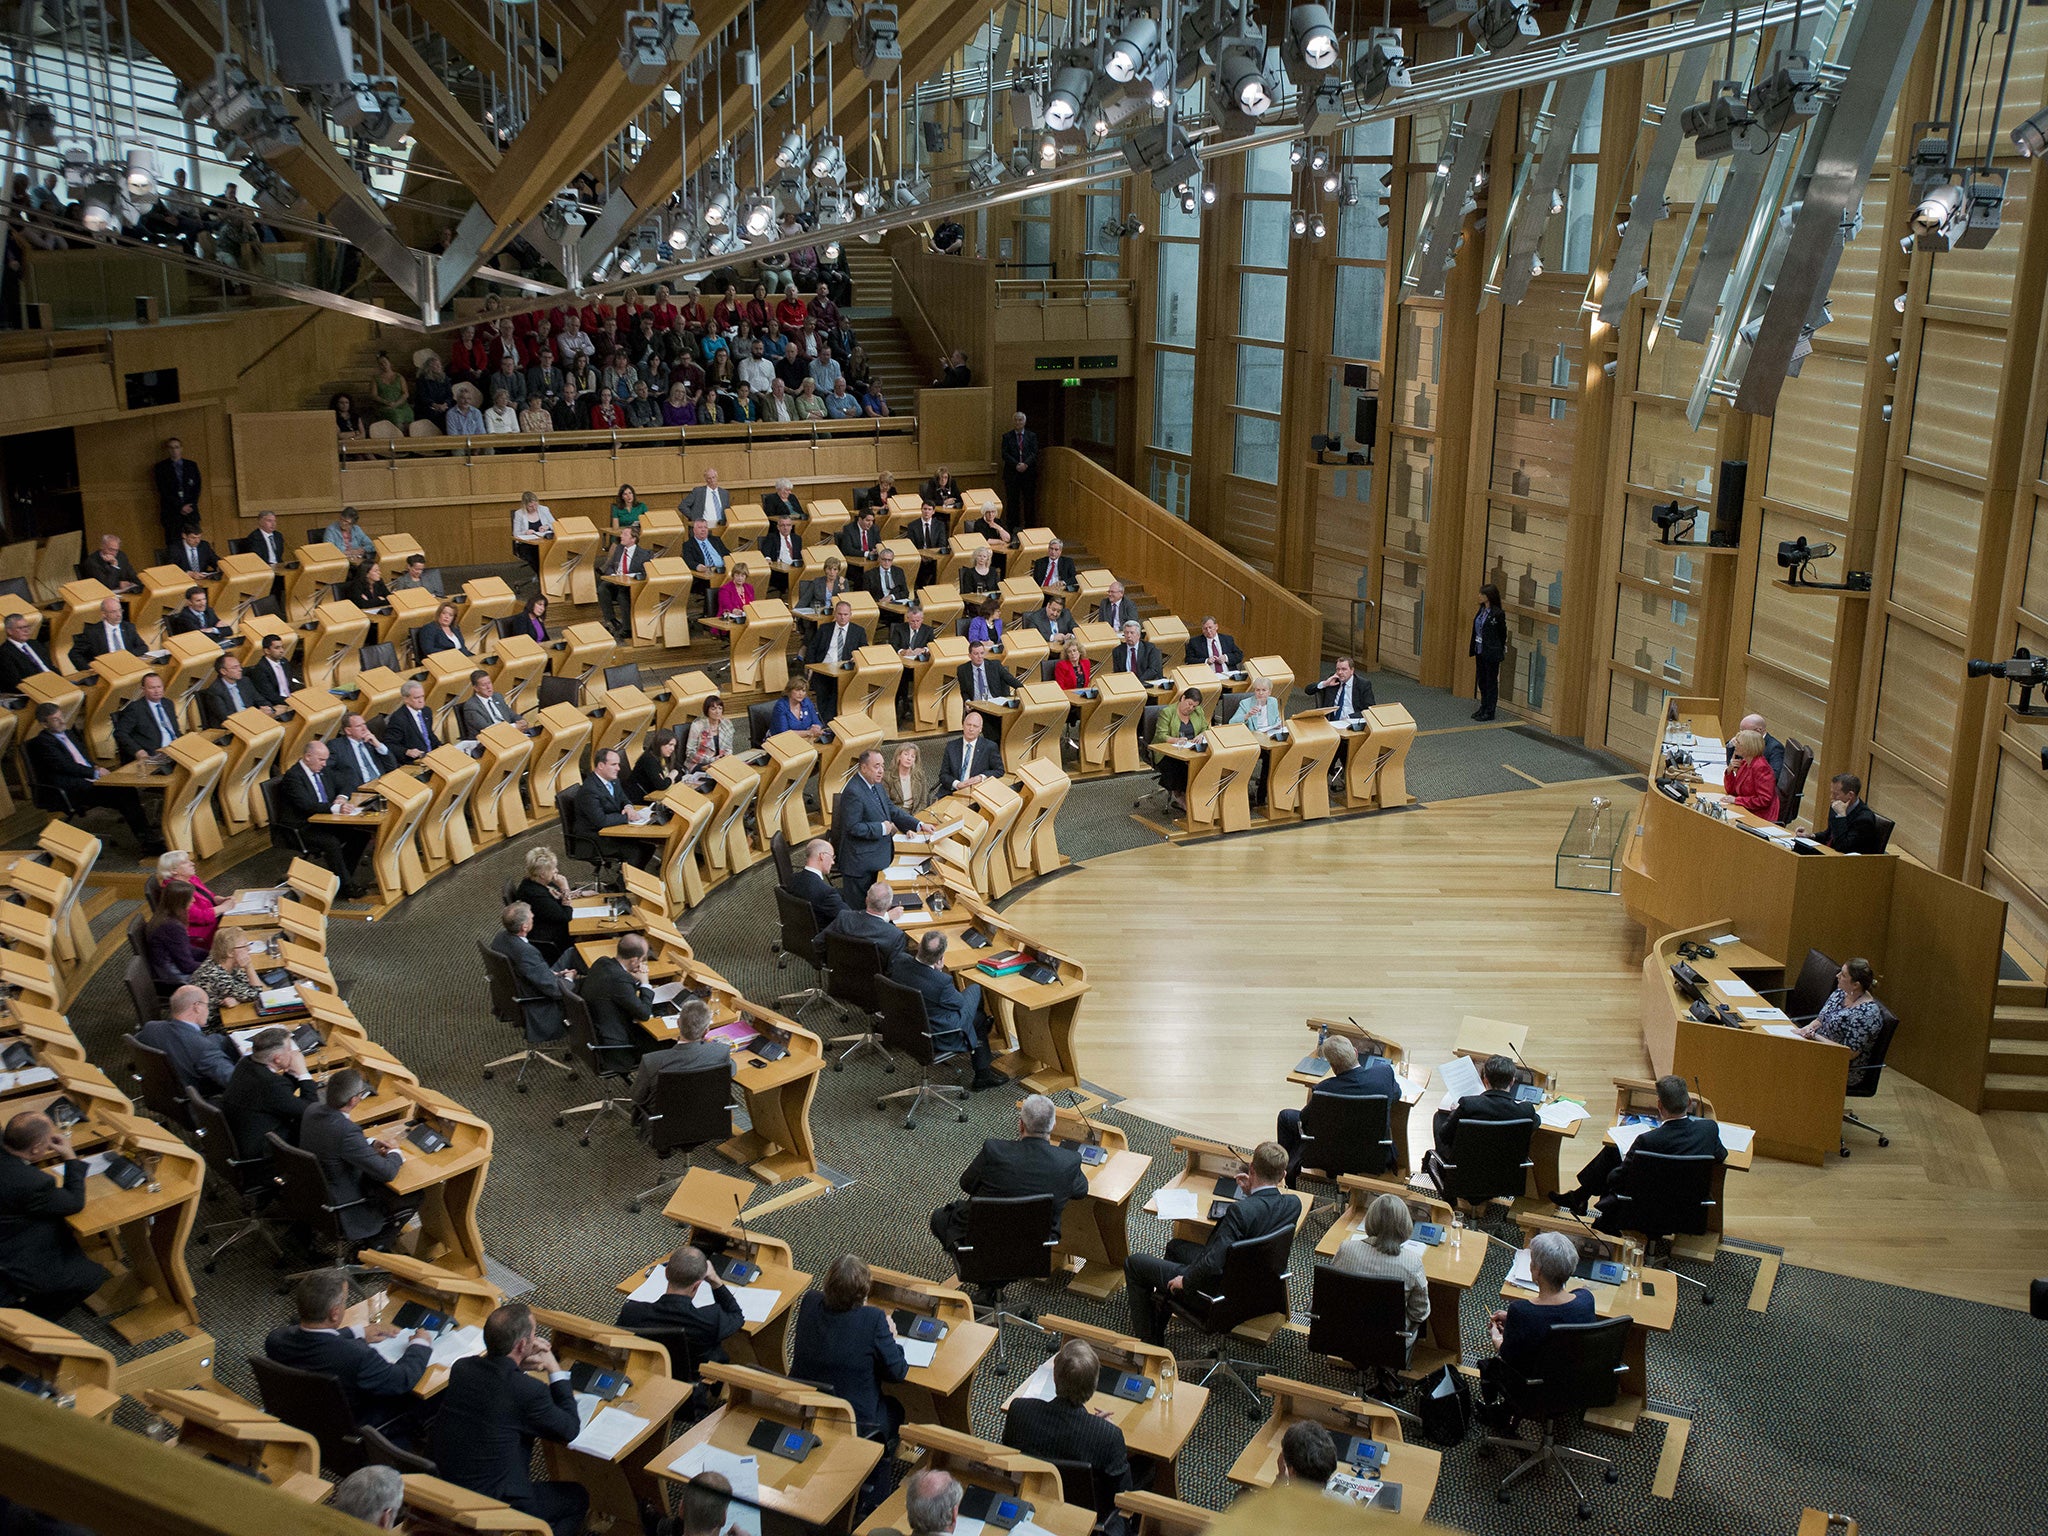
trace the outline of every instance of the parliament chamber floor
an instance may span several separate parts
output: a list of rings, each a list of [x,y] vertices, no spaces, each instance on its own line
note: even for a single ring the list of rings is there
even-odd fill
[[[1300,1100],[1286,1073],[1313,1044],[1304,1019],[1347,1016],[1402,1043],[1417,1064],[1444,1061],[1466,1015],[1526,1024],[1528,1055],[1597,1109],[1613,1077],[1649,1073],[1639,1032],[1641,937],[1612,896],[1554,889],[1554,852],[1570,813],[1598,794],[1628,807],[1642,784],[1623,763],[1512,723],[1469,725],[1464,702],[1388,675],[1373,681],[1417,717],[1409,810],[1192,843],[1169,843],[1132,816],[1132,780],[1077,782],[1059,817],[1067,869],[1019,888],[1005,912],[1052,951],[1084,963],[1093,984],[1080,1023],[1087,1078],[1111,1103],[1097,1115],[1153,1161],[1130,1207],[1132,1251],[1159,1248],[1168,1228],[1139,1207],[1180,1165],[1176,1133],[1248,1145],[1271,1135],[1274,1111]],[[2048,1267],[2048,1116],[1967,1113],[1893,1072],[1865,1112],[1891,1139],[1819,1168],[1762,1160],[1728,1187],[1727,1242],[1710,1267],[1716,1305],[1685,1287],[1675,1327],[1649,1341],[1650,1403],[1633,1436],[1597,1436],[1622,1478],[1599,1499],[1600,1529],[1681,1534],[1786,1529],[1800,1505],[1853,1510],[1873,1530],[2005,1533],[2048,1525],[2040,1439],[2008,1405],[2037,1399],[2044,1380],[2038,1328],[2019,1310],[2028,1278]],[[478,855],[374,923],[335,923],[328,956],[381,1045],[492,1125],[497,1139],[479,1216],[494,1283],[537,1304],[608,1321],[621,1279],[672,1249],[676,1231],[655,1206],[629,1213],[627,1198],[684,1170],[612,1128],[584,1147],[553,1118],[590,1086],[538,1073],[525,1094],[479,1070],[510,1042],[487,1008],[472,943],[495,931],[500,888],[552,826]],[[963,1125],[934,1110],[908,1132],[873,1099],[904,1084],[870,1055],[821,1076],[811,1116],[819,1162],[849,1180],[830,1194],[773,1208],[778,1190],[760,1189],[750,1227],[790,1243],[798,1269],[819,1275],[844,1251],[916,1276],[951,1273],[925,1222],[985,1137],[1014,1135],[1016,1089],[972,1096]],[[773,870],[764,862],[712,895],[688,933],[699,958],[763,1003],[810,980],[771,955]],[[288,1311],[267,1252],[243,1243],[197,1289],[223,1384],[255,1397],[245,1359]],[[1540,1480],[1503,1509],[1475,1440],[1446,1452],[1429,1515],[1454,1528],[1502,1532],[1565,1528],[1572,1509],[1561,1480]],[[1218,1509],[1236,1492],[1226,1474],[1254,1431],[1237,1400],[1216,1394],[1179,1458],[1179,1497]],[[117,1061],[131,1015],[117,963],[100,966],[69,1012],[94,1060]],[[1012,1303],[1125,1332],[1125,1298],[1092,1299],[1054,1283],[1013,1288]],[[1255,1356],[1273,1374],[1351,1391],[1355,1382],[1285,1329]],[[1458,1326],[1465,1355],[1486,1354],[1486,1319],[1512,1254],[1497,1241],[1464,1299]],[[1047,1346],[1012,1328],[1018,1374],[980,1373],[973,1428],[994,1438],[1007,1394]],[[214,881],[218,889],[269,883],[285,856],[266,852]],[[1302,1317],[1318,1228],[1303,1227],[1292,1264],[1297,1321]],[[94,915],[95,935],[115,935],[135,909],[121,900]],[[1591,1135],[1563,1152],[1567,1177],[1591,1150]],[[89,1336],[124,1358],[132,1348],[88,1322]],[[691,1163],[736,1173],[707,1147]],[[1419,1113],[1410,1132],[1418,1155],[1429,1134]]]

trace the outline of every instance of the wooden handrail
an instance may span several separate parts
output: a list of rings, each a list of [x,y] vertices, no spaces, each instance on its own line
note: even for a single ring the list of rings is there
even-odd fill
[[[726,423],[713,426],[671,426],[648,428],[592,429],[558,432],[352,439],[339,444],[342,462],[460,453],[466,455],[508,448],[559,449],[601,447],[646,447],[674,443],[679,449],[690,443],[702,444],[771,442],[814,443],[826,438],[915,437],[919,426],[914,415],[788,423]]]
[[[897,288],[909,297],[913,311],[931,340],[932,349],[937,356],[943,359],[947,350],[944,343],[918,297],[915,286],[909,279],[899,259],[891,253],[887,258],[890,264]]]
[[[997,307],[1001,307],[1007,297],[1013,301],[1034,302],[1042,306],[1057,299],[1079,298],[1083,302],[1092,302],[1099,296],[1104,299],[1120,299],[1128,303],[1135,292],[1134,282],[1128,279],[1085,278],[999,279],[995,282]]]

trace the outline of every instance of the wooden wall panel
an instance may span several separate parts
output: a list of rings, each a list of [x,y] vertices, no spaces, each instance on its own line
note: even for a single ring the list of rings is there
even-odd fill
[[[1974,1112],[1983,1107],[1986,1064],[1999,976],[2005,904],[1988,893],[1967,887],[1901,860],[1894,869],[1887,949],[1890,962],[1879,994],[1901,1021],[1887,1060],[1915,1081]]]
[[[1786,592],[1773,585],[1780,572],[1773,559],[1759,559],[1755,577],[1748,652],[1824,688],[1829,680],[1829,663],[1841,610],[1840,600]],[[1773,552],[1778,542],[1805,536],[1811,544],[1831,537],[1820,525],[1771,511],[1762,518],[1760,549]]]
[[[1968,627],[1972,580],[1977,557],[1982,509],[1981,494],[1909,469],[1902,478],[1897,544],[1890,595],[1894,603],[1941,622],[1962,633]]]
[[[1953,753],[1955,722],[1963,669],[1960,649],[1894,616],[1887,621],[1873,736],[1877,743],[1912,763],[1939,782],[1947,783]]]
[[[1371,467],[1321,469],[1317,477],[1311,599],[1324,614],[1326,641],[1337,654],[1353,654],[1361,648],[1361,630],[1373,625],[1372,610],[1352,607],[1351,599],[1370,596],[1370,569],[1378,554],[1377,522],[1371,501]]]
[[[339,504],[340,474],[333,415],[325,410],[235,414],[232,421],[235,444],[236,491],[241,517],[251,521],[264,510],[283,512],[329,511]]]
[[[1615,672],[1610,675],[1607,721],[1604,746],[1631,762],[1648,764],[1655,743],[1660,739],[1665,701],[1673,692],[1626,673]]]
[[[1909,454],[1935,464],[1981,476],[1988,465],[1991,432],[2006,355],[2006,339],[2001,332],[1932,319],[1925,326],[1907,446]]]
[[[1880,218],[1869,218],[1858,238],[1844,248],[1827,299],[1836,321],[1821,334],[1844,343],[1867,347],[1871,340],[1876,300],[1875,289],[1879,263],[1890,235]]]
[[[1378,641],[1378,662],[1383,667],[1409,677],[1418,677],[1425,612],[1426,565],[1422,562],[1390,558],[1386,566],[1382,588]]]
[[[1730,709],[1727,714],[1736,719],[1747,713],[1762,713],[1771,732],[1782,740],[1797,739],[1813,749],[1817,760],[1822,754],[1826,700],[1824,692],[1785,679],[1765,667],[1749,666],[1738,710]],[[1810,781],[1802,808],[1804,813],[1815,816],[1826,797]]]
[[[997,462],[1000,436],[1011,428],[1007,414],[999,425],[992,417],[992,390],[984,385],[955,389],[921,389],[916,392],[915,405],[925,461],[935,466],[945,464],[960,474],[988,474]]]
[[[1882,759],[1873,759],[1864,774],[1866,801],[1896,823],[1890,851],[1907,853],[1931,866],[1938,863],[1943,805],[1942,797]]]
[[[2048,911],[2048,775],[2044,775],[2038,763],[2009,748],[2001,754],[1994,783],[1994,802],[1987,838],[1987,850],[2005,867],[2019,884],[2026,903],[2039,911]]]
[[[1421,555],[1429,550],[1429,528],[1435,497],[1435,451],[1433,442],[1404,435],[1395,439],[1387,456],[1388,491],[1386,543],[1389,550]]]
[[[2022,606],[2041,618],[2048,619],[2048,514],[2048,502],[2036,501],[2029,544],[2027,565],[2020,602]]]
[[[1277,568],[1277,500],[1273,487],[1229,476],[1223,480],[1223,512],[1219,541],[1236,556],[1264,575],[1273,576]]]
[[[1569,502],[1577,424],[1576,411],[1569,401],[1504,389],[1497,395],[1492,442],[1490,487],[1493,491],[1555,502],[1561,507]]]
[[[1863,392],[1864,362],[1825,353],[1808,356],[1798,377],[1786,380],[1773,422],[1764,489],[1766,496],[1848,519],[1855,468],[1858,418]]]
[[[1586,329],[1577,294],[1568,295],[1568,302],[1560,302],[1557,295],[1545,293],[1539,283],[1532,283],[1529,300],[1504,310],[1498,379],[1505,383],[1570,387],[1578,383],[1584,363]]]
[[[2010,171],[1999,233],[1986,248],[1949,251],[1932,262],[1928,292],[1930,304],[1978,309],[2001,315],[2011,312],[2024,227],[2029,216],[2035,177],[2028,173],[2029,162],[2011,154],[2012,146],[2002,126],[1994,138],[2007,155],[1994,163]]]

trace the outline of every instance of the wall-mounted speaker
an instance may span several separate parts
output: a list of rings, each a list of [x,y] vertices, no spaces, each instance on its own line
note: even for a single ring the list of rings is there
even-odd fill
[[[1719,467],[1716,503],[1713,524],[1710,530],[1710,543],[1720,547],[1739,547],[1746,490],[1747,461],[1722,461]]]

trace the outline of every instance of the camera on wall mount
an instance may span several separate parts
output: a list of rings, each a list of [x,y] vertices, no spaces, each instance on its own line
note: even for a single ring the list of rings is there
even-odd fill
[[[1653,505],[1651,512],[1652,521],[1659,531],[1660,542],[1665,545],[1699,542],[1690,536],[1701,510],[1698,506],[1686,505],[1674,500]]]
[[[1833,557],[1838,551],[1834,544],[1810,545],[1804,535],[1792,540],[1779,542],[1776,555],[1777,564],[1786,571],[1786,582],[1790,587],[1814,591],[1869,591],[1871,586],[1870,572],[1850,571],[1842,583],[1824,583],[1811,580],[1810,567],[1813,562]]]
[[[2019,699],[2011,708],[2016,715],[2048,719],[2048,706],[2036,708],[2033,701],[2034,690],[2048,681],[2048,657],[2035,657],[2024,647],[2019,647],[2012,659],[2002,661],[1966,660],[1966,676],[1971,679],[1995,677],[2009,684],[2019,684]],[[2042,759],[2044,769],[2048,769],[2048,749],[2044,749]]]

